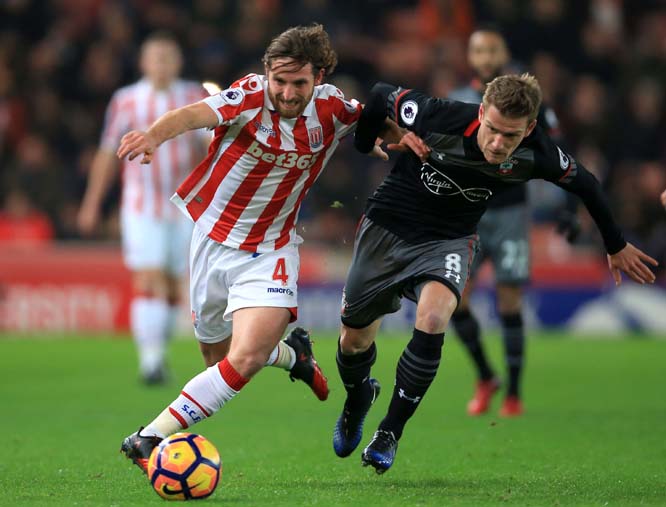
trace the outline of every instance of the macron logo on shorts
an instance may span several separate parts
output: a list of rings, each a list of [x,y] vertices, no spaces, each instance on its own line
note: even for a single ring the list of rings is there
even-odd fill
[[[288,288],[276,287],[268,287],[267,289],[267,293],[274,293],[285,294],[289,296],[293,296],[294,294],[292,290]]]

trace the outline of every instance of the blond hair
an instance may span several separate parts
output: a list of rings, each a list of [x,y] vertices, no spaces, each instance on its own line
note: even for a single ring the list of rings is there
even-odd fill
[[[491,105],[496,107],[501,114],[510,118],[528,117],[528,123],[537,118],[542,99],[542,93],[537,79],[527,72],[521,75],[505,75],[494,78],[487,86],[483,98],[484,109],[488,109]]]

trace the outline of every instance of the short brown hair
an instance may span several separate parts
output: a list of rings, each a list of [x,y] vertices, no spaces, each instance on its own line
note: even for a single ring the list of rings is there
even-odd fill
[[[290,28],[273,39],[269,45],[262,60],[265,65],[270,69],[274,60],[281,58],[290,58],[304,66],[308,63],[312,64],[314,75],[318,73],[320,69],[324,69],[326,75],[330,75],[333,71],[337,64],[337,54],[333,49],[328,35],[321,24],[314,24],[310,26],[299,26]]]
[[[483,98],[483,104],[486,109],[493,104],[501,114],[510,118],[528,117],[528,123],[537,118],[542,98],[542,93],[537,80],[533,75],[525,73],[521,75],[505,75],[497,77],[487,85]]]

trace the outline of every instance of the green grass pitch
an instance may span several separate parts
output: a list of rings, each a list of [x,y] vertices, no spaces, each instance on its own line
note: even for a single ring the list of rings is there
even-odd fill
[[[473,373],[456,337],[448,336],[439,374],[416,415],[407,425],[393,468],[381,477],[360,465],[360,448],[347,459],[338,459],[332,451],[331,432],[344,398],[334,362],[335,336],[314,334],[316,354],[329,378],[332,389],[328,402],[319,402],[302,383],[291,384],[285,372],[271,368],[262,372],[221,412],[192,429],[213,440],[222,455],[224,471],[220,486],[206,504],[233,506],[524,506],[603,506],[666,505],[666,340],[633,338],[622,340],[585,340],[546,334],[530,337],[524,388],[526,414],[520,419],[504,420],[495,416],[500,402],[496,399],[490,414],[479,418],[466,417],[464,407],[472,391]],[[194,339],[174,342],[170,354],[175,379],[167,387],[144,388],[136,380],[134,348],[129,340],[97,338],[33,339],[5,336],[0,339],[0,398],[2,402],[0,457],[0,505],[71,505],[98,506],[161,505],[163,501],[152,491],[144,475],[117,451],[123,437],[147,422],[170,402],[189,378],[203,368]],[[373,372],[385,389],[369,415],[361,447],[366,444],[388,405],[396,361],[408,337],[384,333],[378,337],[378,360]],[[488,339],[495,365],[501,356],[500,339]]]

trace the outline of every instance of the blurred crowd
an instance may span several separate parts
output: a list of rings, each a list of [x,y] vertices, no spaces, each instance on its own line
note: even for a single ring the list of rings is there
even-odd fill
[[[471,78],[466,61],[466,40],[476,25],[491,23],[505,34],[517,68],[530,69],[539,79],[547,102],[557,114],[567,146],[604,184],[618,219],[630,240],[666,265],[666,212],[658,197],[666,187],[666,9],[659,0],[257,0],[4,0],[0,7],[0,240],[11,238],[39,241],[81,239],[76,227],[76,215],[104,120],[104,111],[114,90],[137,79],[137,49],[143,37],[157,29],[167,29],[182,42],[186,62],[185,77],[227,85],[248,72],[262,72],[260,61],[269,39],[291,25],[321,22],[330,33],[341,60],[331,79],[347,96],[362,99],[378,79],[444,96]],[[345,142],[311,193],[301,213],[300,233],[307,238],[338,246],[352,243],[354,227],[368,195],[386,172],[388,165],[355,153],[350,142]],[[94,237],[101,239],[117,238],[118,190],[106,200],[106,221]],[[535,216],[540,220],[550,220],[549,208],[539,209],[552,198],[537,186]],[[589,219],[581,212],[584,230],[593,231]],[[595,242],[595,235],[590,231],[582,241]]]

